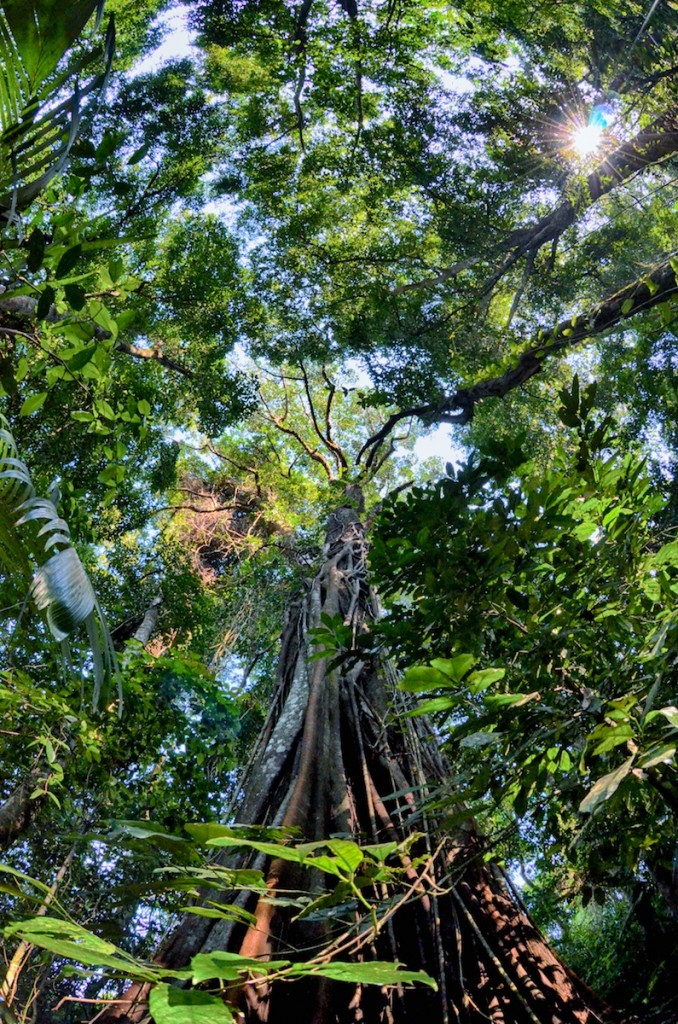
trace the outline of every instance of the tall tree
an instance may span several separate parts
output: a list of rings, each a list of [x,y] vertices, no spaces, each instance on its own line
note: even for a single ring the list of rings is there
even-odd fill
[[[206,493],[196,466],[167,515],[194,517],[193,580],[208,584],[239,567],[248,543],[296,551],[298,569],[315,564],[287,616],[272,708],[241,803],[241,820],[255,827],[301,827],[303,838],[325,843],[315,867],[332,862],[341,879],[335,893],[297,920],[276,890],[299,887],[301,860],[314,857],[276,842],[271,864],[250,834],[214,834],[213,844],[257,852],[270,890],[243,907],[190,915],[159,956],[179,968],[193,959],[196,977],[234,983],[250,1019],[399,1019],[416,1009],[448,1019],[584,1020],[605,1011],[557,961],[495,871],[484,865],[485,845],[470,825],[441,836],[423,797],[446,776],[426,727],[389,717],[392,671],[370,637],[377,604],[367,582],[361,489],[389,467],[402,421],[475,423],[487,399],[514,394],[575,345],[606,333],[617,340],[639,322],[650,331],[672,324],[674,214],[664,208],[677,141],[671,75],[676,43],[670,7],[621,2],[601,11],[583,3],[553,8],[538,29],[522,4],[451,10],[421,5],[303,3],[296,9],[264,1],[254,4],[198,4],[194,13],[206,59],[203,80],[184,64],[124,88],[99,120],[65,193],[78,210],[45,209],[33,233],[19,227],[4,304],[12,350],[3,379],[10,409],[46,469],[56,450],[90,501],[101,499],[102,516],[82,523],[95,562],[134,526],[143,538],[143,515],[160,512],[143,494],[145,482],[171,483],[175,460],[165,432],[178,424],[190,444],[196,424],[217,435],[254,404],[245,376],[224,361],[237,340],[272,361],[298,360],[303,408],[288,395],[263,398],[268,426],[297,445],[308,466],[292,498],[265,480],[244,431],[229,446],[210,444],[209,456],[238,471]],[[305,367],[310,358],[362,357],[376,387],[360,396],[370,436],[340,435],[333,417],[339,390],[328,373],[319,404]],[[151,1012],[159,1022],[200,1011],[227,1020],[227,1006],[213,994],[162,985],[151,993]],[[206,171],[216,168],[216,190],[234,199],[229,230],[213,219],[192,217],[166,230],[161,219],[175,201],[200,203]],[[329,950],[302,991],[265,978],[271,955],[323,944]],[[399,958],[437,979],[439,991],[369,988],[383,968],[369,969],[374,957]],[[573,131],[600,107],[618,117],[589,163],[572,164]],[[108,582],[128,594],[145,575],[143,551],[126,578],[120,556]],[[269,433],[260,446],[291,480],[302,475]],[[124,259],[89,263],[111,227]],[[323,962],[342,948],[332,921],[344,930],[353,968]],[[106,1016],[144,1017],[144,986],[139,1005],[118,1004]],[[364,856],[355,840],[396,845]],[[320,503],[331,510],[324,537],[318,545]],[[322,503],[308,468],[328,477]],[[73,444],[62,433],[66,416],[79,426]],[[370,904],[369,924],[356,923],[356,906]],[[214,949],[250,957],[221,962]],[[133,226],[153,239],[119,236]],[[334,830],[348,845],[327,845]],[[218,165],[222,133],[229,151]],[[152,572],[170,563],[158,553]],[[392,414],[374,422],[384,402]],[[289,540],[297,527],[303,551]]]
[[[607,1013],[600,1002],[557,960],[498,871],[484,863],[485,842],[468,821],[444,832],[427,802],[431,790],[444,785],[447,775],[433,731],[419,718],[403,717],[408,701],[393,688],[398,677],[371,633],[380,608],[368,575],[365,494],[374,484],[369,471],[356,478],[354,462],[360,443],[344,448],[332,414],[337,387],[325,373],[326,395],[318,394],[302,367],[296,399],[288,382],[284,398],[265,399],[265,429],[277,431],[338,489],[327,523],[322,550],[306,556],[306,573],[300,594],[287,610],[270,712],[241,783],[235,822],[295,836],[311,846],[288,847],[257,841],[257,833],[230,828],[207,831],[208,845],[226,848],[213,862],[227,870],[245,867],[264,868],[266,894],[240,894],[229,914],[229,901],[215,892],[205,895],[215,909],[211,918],[189,914],[159,951],[157,961],[167,971],[202,962],[203,979],[231,979],[230,995],[248,1020],[336,1020],[402,1020],[423,1012],[439,1020],[587,1020]],[[103,1020],[141,1021],[149,1010],[161,1022],[172,1001],[170,988],[139,983],[102,1015]],[[334,852],[352,877],[360,878],[361,907],[344,880],[328,891],[313,872],[303,868],[300,850],[314,850]],[[437,982],[437,993],[423,986],[371,987],[370,963],[376,959],[405,964],[409,970],[423,970]],[[266,981],[267,963],[298,959],[302,949],[318,977],[290,985]],[[381,853],[382,869],[371,878],[356,840]],[[294,898],[310,888],[314,903],[301,914]],[[242,956],[241,968],[254,974],[238,978],[238,959],[220,959],[220,951]],[[190,1014],[191,992],[178,997]],[[354,958],[354,968],[331,960]],[[196,1010],[206,995],[194,992]],[[212,1011],[218,1015],[220,1003],[213,996]]]

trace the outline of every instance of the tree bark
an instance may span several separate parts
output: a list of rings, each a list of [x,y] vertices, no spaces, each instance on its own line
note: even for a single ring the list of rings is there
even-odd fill
[[[0,850],[4,850],[19,838],[31,825],[42,809],[47,799],[46,795],[31,799],[31,794],[49,770],[45,764],[40,763],[34,767],[23,781],[12,792],[0,807]]]
[[[358,638],[366,635],[380,611],[367,579],[365,530],[353,508],[344,506],[330,516],[323,564],[304,597],[291,606],[284,632],[273,704],[246,777],[237,819],[242,823],[296,828],[306,842],[338,834],[365,843],[404,839],[418,832],[412,856],[424,858],[423,870],[405,857],[401,859],[410,896],[384,915],[384,924],[370,941],[353,943],[357,958],[390,960],[430,973],[440,989],[366,986],[312,979],[291,984],[247,982],[238,993],[240,1009],[250,1024],[340,1024],[394,1024],[423,1020],[435,1024],[490,1021],[500,1024],[588,1024],[612,1013],[561,964],[496,872],[482,863],[483,842],[469,821],[450,835],[443,835],[427,815],[425,800],[429,787],[446,784],[446,770],[437,750],[435,736],[422,718],[402,718],[405,698],[394,690],[394,671],[379,655],[367,653],[335,663],[327,656],[314,661],[309,631],[322,623],[321,615],[340,616]],[[277,956],[304,960],[303,950],[320,948],[333,938],[337,922],[293,921],[292,912],[255,897],[247,905],[256,916],[256,927],[188,915],[158,953],[157,961],[171,968],[185,967],[195,953],[226,949],[264,960]],[[97,1018],[98,1024],[138,1024],[147,1013],[148,986],[138,984],[128,988],[124,1003],[117,1002]],[[268,890],[310,888],[318,881],[300,877],[298,866],[275,858],[265,867]],[[379,895],[397,901],[400,894],[390,888]],[[233,853],[216,859],[233,867]]]

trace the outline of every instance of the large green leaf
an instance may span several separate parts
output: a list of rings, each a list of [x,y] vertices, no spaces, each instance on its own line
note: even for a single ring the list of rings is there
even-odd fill
[[[411,971],[403,969],[396,963],[375,961],[371,962],[350,962],[332,961],[331,963],[319,965],[298,964],[290,971],[290,975],[305,975],[320,976],[340,981],[350,982],[356,984],[373,984],[383,986],[418,983],[425,984],[437,991],[437,984],[434,979],[423,971]]]
[[[145,969],[121,950],[78,925],[67,921],[58,920],[45,916],[41,916],[13,924],[4,929],[5,938],[18,937],[25,941],[56,954],[87,965],[109,967],[127,976],[153,980],[156,974],[153,970]]]
[[[580,804],[579,809],[581,813],[592,813],[597,807],[611,798],[621,783],[630,773],[634,759],[633,755],[615,770],[601,777],[595,784]]]
[[[191,963],[194,985],[210,979],[235,980],[243,974],[248,972],[269,973],[290,967],[290,961],[286,960],[272,961],[261,961],[234,953],[222,951],[215,951],[211,953],[198,954],[192,958]]]
[[[151,1015],[156,1024],[230,1024],[235,1019],[233,1011],[218,997],[193,989],[186,990],[177,988],[161,982],[150,991],[149,1006]]]
[[[103,0],[72,0],[66,4],[58,0],[4,0],[2,10],[14,40],[29,82],[31,92],[35,92],[40,84],[52,74],[64,54],[78,37],[95,11],[102,12]]]
[[[30,584],[30,592],[38,609],[46,613],[48,625],[55,639],[62,642],[81,625],[86,626],[93,658],[94,676],[94,701],[96,705],[101,688],[108,679],[115,678],[120,692],[120,682],[116,659],[106,622],[89,579],[78,554],[71,544],[69,526],[60,516],[53,499],[36,496],[28,466],[18,457],[16,445],[4,419],[0,416],[0,560],[12,574],[19,570],[26,581],[32,563],[39,562]],[[34,538],[26,530],[19,534],[18,528],[41,522]],[[48,552],[52,555],[45,561]]]
[[[57,66],[78,37],[96,9],[101,14],[101,1],[83,0],[70,4],[58,4],[53,0],[35,1],[11,0],[3,6],[0,21],[0,128],[2,132],[0,151],[0,204],[8,221],[12,221],[17,210],[25,209],[65,166],[79,129],[82,102],[89,94],[101,92],[105,86],[113,57],[115,38],[113,19],[110,20],[103,49],[104,65],[101,72],[82,86],[76,78],[71,89],[67,87],[68,79],[76,75],[102,51],[100,47],[77,59],[70,68],[57,73]]]

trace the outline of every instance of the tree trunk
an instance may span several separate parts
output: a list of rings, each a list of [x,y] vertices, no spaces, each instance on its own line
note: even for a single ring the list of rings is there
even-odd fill
[[[499,876],[482,862],[483,845],[470,822],[447,837],[438,832],[422,804],[428,789],[447,782],[433,733],[422,719],[397,716],[405,709],[390,667],[375,653],[331,667],[331,657],[312,661],[309,631],[321,625],[321,614],[337,616],[352,627],[354,638],[367,635],[379,608],[367,579],[365,530],[353,508],[343,507],[330,516],[323,564],[304,597],[290,608],[283,636],[276,688],[271,710],[245,778],[238,822],[295,828],[306,842],[340,834],[363,844],[397,840],[419,833],[411,852],[424,866],[402,858],[410,898],[402,898],[405,890],[379,892],[382,899],[393,899],[376,936],[353,943],[356,958],[390,960],[430,973],[439,983],[438,993],[424,986],[383,988],[312,979],[288,984],[247,983],[238,995],[247,1022],[311,1024],[399,1024],[406,1021],[446,1024],[450,1021],[504,1024],[585,1024],[610,1013],[557,959]],[[256,916],[256,928],[188,915],[158,954],[158,961],[171,968],[186,966],[195,953],[226,949],[264,960],[273,957],[304,959],[303,950],[316,952],[346,929],[346,921],[292,921],[293,913],[256,899],[249,906]],[[147,986],[135,985],[128,990],[126,1003],[112,1006],[96,1020],[140,1022],[146,1013]],[[317,881],[300,877],[298,865],[275,859],[265,867],[269,890],[307,889]]]
[[[45,762],[41,761],[31,769],[26,777],[10,794],[0,806],[0,852],[5,850],[28,830],[49,799],[46,792],[32,797],[32,794],[41,782],[51,774],[53,766],[48,766]]]

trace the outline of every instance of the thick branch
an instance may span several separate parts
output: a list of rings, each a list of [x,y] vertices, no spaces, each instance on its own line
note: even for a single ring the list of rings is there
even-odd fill
[[[116,351],[121,351],[137,359],[144,360],[152,360],[164,367],[189,379],[194,377],[193,371],[162,353],[161,349],[156,347],[150,348],[134,346],[124,341],[118,340],[115,347]]]
[[[319,424],[311,391],[309,379],[303,363],[300,363],[303,385],[309,408],[312,423],[317,436],[333,457],[339,470],[348,466],[340,446],[331,438],[331,421],[330,417],[332,398],[335,388],[323,368],[323,376],[330,389],[330,393],[326,407],[325,418],[326,434],[322,431]]]
[[[308,39],[308,20],[312,5],[312,0],[303,0],[297,11],[292,42],[292,52],[294,59],[299,61],[300,67],[293,98],[296,119],[301,151],[305,153],[304,132],[304,119],[301,104],[301,97],[306,79],[306,65],[305,58]]]
[[[546,331],[540,331],[535,344],[522,353],[516,364],[501,375],[483,380],[469,387],[460,389],[440,402],[413,407],[394,413],[364,445],[358,457],[359,463],[365,453],[369,453],[364,465],[368,471],[372,468],[381,446],[399,421],[415,416],[427,424],[440,423],[466,424],[472,419],[476,404],[487,398],[502,398],[540,372],[546,359],[586,339],[600,334],[623,321],[666,301],[678,293],[676,266],[678,262],[674,257],[660,264],[649,274],[631,283],[593,308],[589,313],[564,320],[556,326]]]
[[[538,221],[514,232],[498,246],[498,250],[507,254],[481,288],[480,295],[486,295],[522,256],[530,252],[533,258],[544,245],[558,239],[588,209],[599,199],[647,167],[654,166],[678,152],[678,115],[673,110],[658,118],[648,127],[607,156],[599,167],[590,173],[578,194],[567,197],[561,204]],[[393,289],[390,294],[398,295],[408,291],[433,287],[455,277],[462,271],[479,262],[477,257],[456,263],[433,277]]]
[[[326,437],[331,449],[334,453],[340,467],[344,469],[348,469],[348,463],[341,448],[335,441],[332,435],[332,420],[331,415],[333,400],[336,393],[336,387],[324,368],[324,366],[321,371],[328,388],[328,396],[325,411],[325,421]]]
[[[482,257],[471,257],[461,261],[441,271],[438,275],[396,287],[390,290],[390,294],[394,296],[417,290],[422,290],[433,287],[446,281],[454,278],[463,271],[470,268],[482,261]]]

